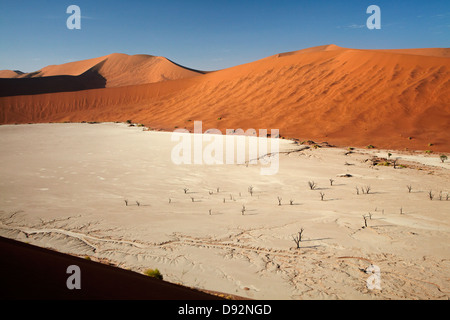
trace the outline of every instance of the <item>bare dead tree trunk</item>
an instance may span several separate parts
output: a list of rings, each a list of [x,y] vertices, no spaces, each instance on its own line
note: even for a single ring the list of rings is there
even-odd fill
[[[299,249],[300,249],[300,244],[302,240],[302,235],[304,231],[304,230],[302,227],[299,233],[298,231],[298,235],[294,236],[292,236],[292,240],[296,243],[296,248]]]

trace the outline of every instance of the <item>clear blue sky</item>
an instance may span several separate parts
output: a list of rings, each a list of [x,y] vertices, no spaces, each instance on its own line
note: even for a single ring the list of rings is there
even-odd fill
[[[397,48],[450,47],[450,0],[407,1],[385,0],[305,1],[301,0],[144,0],[88,0],[0,0],[0,69],[12,69],[27,72],[35,71],[47,65],[92,58],[117,52],[131,54],[147,54],[164,56],[187,67],[205,70],[215,70],[253,61],[278,53],[332,43],[340,46],[354,48]],[[366,8],[373,3],[381,8],[382,30],[370,30],[365,27],[368,16]],[[67,7],[74,4],[81,8],[81,30],[70,30],[66,28]]]

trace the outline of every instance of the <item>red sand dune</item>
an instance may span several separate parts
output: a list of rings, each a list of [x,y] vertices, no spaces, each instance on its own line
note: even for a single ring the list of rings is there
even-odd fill
[[[348,49],[330,45],[276,55],[250,63],[218,71],[170,81],[81,91],[0,98],[0,123],[56,122],[65,121],[124,121],[128,119],[156,128],[171,130],[175,127],[193,129],[193,120],[202,120],[204,129],[218,128],[225,133],[225,129],[279,129],[282,136],[290,138],[309,139],[319,142],[326,141],[334,145],[361,147],[371,144],[379,148],[394,149],[427,150],[450,152],[450,66],[449,49],[367,50]],[[118,61],[109,65],[104,64],[105,75],[114,75],[120,64]],[[111,76],[113,85],[131,84],[128,77]]]

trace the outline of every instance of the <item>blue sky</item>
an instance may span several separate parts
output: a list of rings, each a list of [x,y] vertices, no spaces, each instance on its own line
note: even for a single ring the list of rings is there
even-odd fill
[[[163,56],[188,67],[204,70],[215,70],[254,61],[278,53],[332,43],[344,47],[369,49],[386,48],[450,47],[450,0],[409,1],[351,0],[338,1],[266,0],[149,0],[145,1],[99,0],[0,0],[0,69],[12,69],[27,72],[35,71],[47,65],[92,58],[117,52],[131,54],[147,54]],[[370,15],[366,13],[367,6],[377,4],[381,9],[382,30],[369,30],[365,25]],[[67,7],[74,4],[81,8],[81,30],[70,30],[66,28]]]

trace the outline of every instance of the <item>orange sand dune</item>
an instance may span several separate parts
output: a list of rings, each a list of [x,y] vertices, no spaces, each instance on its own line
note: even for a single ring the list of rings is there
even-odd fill
[[[23,73],[19,71],[7,70],[0,70],[0,78],[15,78],[20,77]]]
[[[0,79],[0,96],[22,95],[74,91],[110,87],[115,87],[142,84],[193,77],[204,73],[200,71],[189,69],[178,65],[165,58],[147,55],[130,55],[116,53],[102,57],[58,65],[52,65],[35,72],[22,74],[9,70],[0,70],[0,78],[14,78],[12,79]],[[38,81],[29,79],[40,79]]]
[[[193,129],[193,120],[203,120],[203,129],[217,128],[224,132],[228,128],[280,129],[280,134],[285,137],[323,141],[342,146],[366,146],[370,144],[380,148],[395,149],[450,151],[450,58],[443,56],[447,49],[417,49],[420,54],[388,50],[366,50],[348,49],[330,45],[272,56],[261,60],[227,69],[188,78],[149,84],[71,92],[0,98],[0,123],[16,123],[62,121],[124,121],[128,119],[145,124],[151,127],[172,130],[176,127]]]

